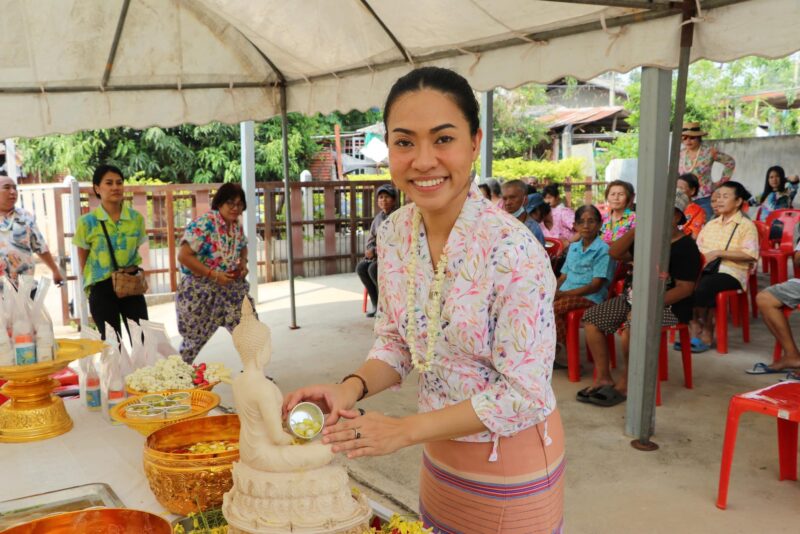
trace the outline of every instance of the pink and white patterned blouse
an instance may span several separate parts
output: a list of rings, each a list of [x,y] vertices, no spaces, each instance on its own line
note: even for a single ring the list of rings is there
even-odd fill
[[[575,222],[575,212],[562,203],[551,210],[553,221],[553,227],[548,230],[544,224],[541,225],[544,235],[548,237],[569,241],[571,240],[575,232],[574,226]]]
[[[419,412],[428,412],[469,400],[477,415],[489,430],[459,439],[470,442],[497,442],[498,436],[510,436],[543,421],[557,406],[551,382],[555,345],[553,305],[556,282],[545,250],[522,223],[484,198],[477,187],[473,185],[444,249],[448,261],[442,291],[441,335],[436,345],[436,353],[431,369],[420,376],[418,403]],[[409,204],[394,212],[381,227],[378,234],[379,269],[379,304],[375,326],[376,340],[367,358],[385,361],[404,378],[413,370],[408,343],[416,343],[416,351],[422,359],[427,353],[427,304],[434,280],[434,271],[423,224],[420,225],[418,264],[415,278],[417,339],[407,339],[407,267],[412,239],[412,217],[416,206]]]
[[[698,179],[700,187],[697,198],[709,197],[713,192],[716,187],[730,180],[735,169],[735,161],[733,157],[707,145],[702,142],[695,158],[691,158],[684,147],[681,147],[679,163],[679,174],[690,173],[695,175]],[[712,179],[711,172],[714,161],[718,162],[724,166],[721,179],[715,184]]]

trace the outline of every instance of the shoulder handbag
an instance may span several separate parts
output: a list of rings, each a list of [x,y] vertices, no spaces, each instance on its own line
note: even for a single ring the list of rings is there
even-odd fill
[[[143,270],[137,266],[133,266],[125,267],[120,269],[115,258],[115,252],[113,247],[104,221],[100,221],[108,244],[112,265],[114,269],[111,276],[113,289],[117,297],[122,298],[132,296],[142,295],[146,293],[148,289],[148,284]]]
[[[707,263],[703,269],[702,274],[705,275],[716,274],[719,270],[722,260],[721,256]],[[739,224],[738,222],[732,231],[724,250],[727,250]]]

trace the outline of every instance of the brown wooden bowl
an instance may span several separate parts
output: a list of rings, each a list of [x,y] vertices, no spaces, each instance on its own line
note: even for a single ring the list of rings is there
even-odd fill
[[[15,526],[3,531],[3,534],[84,534],[88,533],[97,534],[172,534],[171,524],[165,519],[155,514],[143,511],[118,508],[96,508],[92,509],[64,513],[48,516]]]

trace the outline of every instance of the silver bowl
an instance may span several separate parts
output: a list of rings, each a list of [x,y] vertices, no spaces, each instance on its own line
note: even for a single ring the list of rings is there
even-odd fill
[[[324,415],[322,411],[316,404],[309,402],[301,402],[294,407],[290,412],[287,421],[289,429],[295,436],[301,439],[308,440],[312,439],[317,436],[321,432],[324,425]]]

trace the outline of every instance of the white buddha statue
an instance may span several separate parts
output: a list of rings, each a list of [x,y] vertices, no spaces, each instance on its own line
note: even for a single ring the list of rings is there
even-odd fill
[[[229,524],[229,532],[233,534],[241,532],[255,534],[299,533],[316,534],[326,533],[349,534],[363,534],[372,512],[364,495],[353,497],[345,467],[331,463],[334,457],[329,446],[316,441],[296,445],[293,436],[284,430],[281,419],[283,396],[278,387],[263,375],[263,369],[271,360],[271,336],[269,327],[257,320],[249,300],[245,297],[242,307],[242,319],[233,332],[233,341],[243,363],[244,371],[233,382],[234,399],[240,421],[240,461],[233,465],[233,488],[223,497],[223,513]]]

